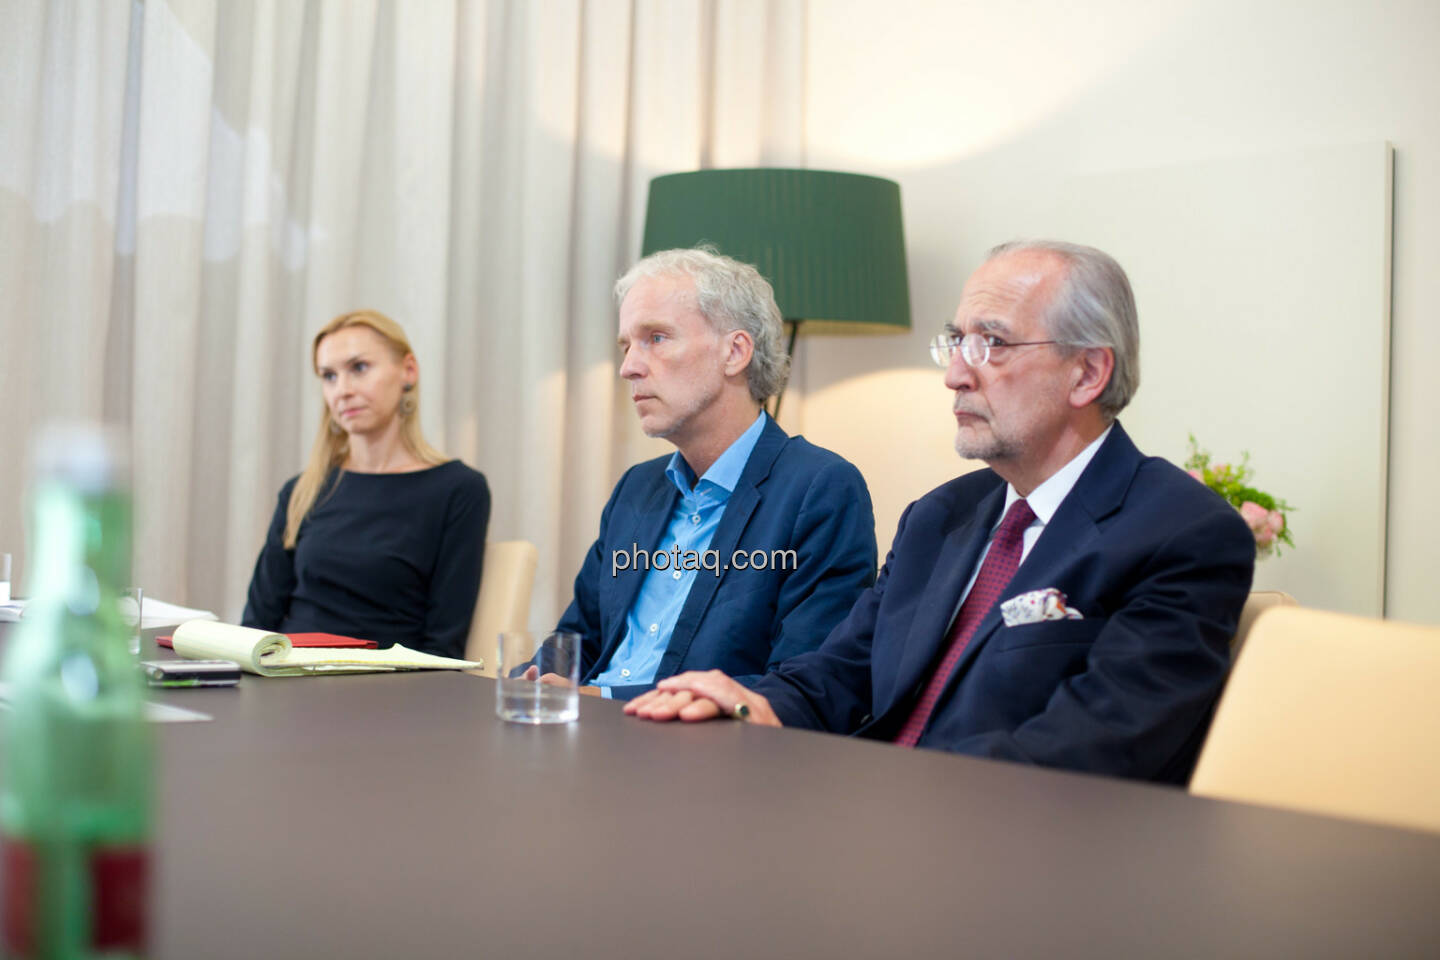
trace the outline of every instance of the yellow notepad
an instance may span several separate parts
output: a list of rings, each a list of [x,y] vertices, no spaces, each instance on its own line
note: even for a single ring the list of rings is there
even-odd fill
[[[328,674],[430,669],[481,669],[484,662],[448,658],[411,650],[399,644],[387,649],[325,648],[315,647],[295,649],[286,635],[209,620],[192,620],[178,626],[173,632],[173,648],[178,655],[190,659],[226,659],[236,661],[245,671],[262,676],[308,676]]]

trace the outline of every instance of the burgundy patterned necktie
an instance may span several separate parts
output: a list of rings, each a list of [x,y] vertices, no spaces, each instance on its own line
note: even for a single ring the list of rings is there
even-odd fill
[[[909,717],[893,742],[911,748],[916,745],[947,682],[975,631],[997,601],[1017,570],[1022,552],[1023,533],[1036,518],[1025,500],[1019,499],[1009,509],[996,534],[973,586],[961,607],[948,637],[948,649],[932,675]]]

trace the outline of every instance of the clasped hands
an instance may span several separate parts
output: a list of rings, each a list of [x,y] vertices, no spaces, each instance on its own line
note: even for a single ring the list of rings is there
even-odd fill
[[[678,720],[693,722],[737,716],[741,704],[748,708],[747,721],[759,725],[782,727],[767,698],[743,686],[719,670],[685,672],[659,681],[655,688],[627,702],[623,709],[626,714],[658,722]],[[554,686],[571,687],[570,681],[554,673],[541,674],[538,666],[532,665],[523,674],[524,679]],[[581,686],[580,692],[587,695],[600,695],[599,687]]]
[[[777,727],[782,725],[767,699],[743,686],[719,670],[685,672],[659,681],[654,689],[627,702],[623,708],[626,714],[654,721],[665,722],[677,719],[690,723],[730,716],[738,717],[742,705],[748,709],[747,721],[754,724]]]

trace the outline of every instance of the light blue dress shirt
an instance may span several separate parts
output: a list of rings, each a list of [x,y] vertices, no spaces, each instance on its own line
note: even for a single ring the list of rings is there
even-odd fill
[[[763,411],[751,426],[727,448],[698,481],[679,452],[673,454],[665,472],[680,494],[662,538],[651,555],[651,564],[627,616],[627,632],[606,667],[594,680],[608,699],[612,687],[652,683],[696,576],[717,576],[712,570],[677,569],[672,565],[676,555],[699,555],[708,548],[732,493],[766,424]],[[665,569],[658,569],[654,559],[662,554]],[[718,559],[722,571],[730,558],[724,557]]]

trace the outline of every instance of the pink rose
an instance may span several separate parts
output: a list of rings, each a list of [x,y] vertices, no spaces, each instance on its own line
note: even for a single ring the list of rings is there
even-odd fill
[[[1203,483],[1204,481],[1203,475],[1201,471],[1196,469],[1191,469],[1186,471],[1194,479]]]
[[[1285,526],[1285,519],[1282,513],[1278,510],[1271,510],[1267,519],[1267,527],[1272,537],[1278,536],[1283,530]]]
[[[1271,513],[1252,501],[1246,501],[1240,506],[1239,511],[1255,537],[1258,552],[1263,556],[1268,555],[1273,546],[1277,532],[1270,525]]]
[[[1269,519],[1269,512],[1253,501],[1244,501],[1239,509],[1242,517],[1250,528],[1258,533],[1262,530],[1267,528]]]

